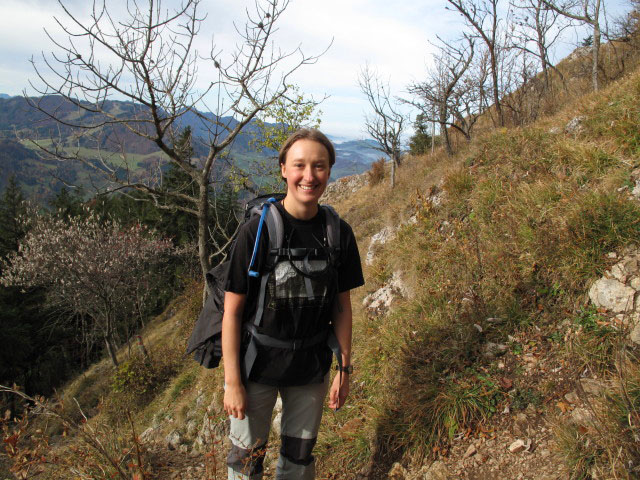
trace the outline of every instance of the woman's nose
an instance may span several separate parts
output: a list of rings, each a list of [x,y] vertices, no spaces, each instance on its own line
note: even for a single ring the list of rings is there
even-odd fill
[[[306,180],[311,180],[314,178],[313,175],[313,170],[311,166],[307,166],[304,171],[304,176],[302,177]]]

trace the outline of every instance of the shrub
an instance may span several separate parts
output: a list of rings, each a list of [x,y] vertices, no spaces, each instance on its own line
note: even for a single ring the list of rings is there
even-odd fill
[[[380,158],[379,160],[371,164],[371,169],[367,172],[369,185],[372,186],[379,184],[384,179],[385,175],[385,158]]]
[[[124,408],[136,409],[145,406],[161,388],[165,386],[177,371],[178,359],[175,351],[166,348],[157,352],[151,357],[147,357],[137,354],[121,364],[112,376],[112,390],[114,394],[112,399],[116,412]]]
[[[10,393],[21,397],[31,405],[20,418],[12,419],[8,415],[0,419],[0,432],[3,438],[5,458],[10,462],[9,468],[16,478],[45,478],[53,480],[70,478],[103,480],[112,479],[129,480],[134,479],[143,480],[151,478],[150,465],[150,458],[135,429],[133,419],[129,412],[120,412],[126,419],[126,426],[122,429],[115,429],[99,421],[88,421],[84,412],[80,410],[77,416],[81,419],[77,422],[63,410],[60,401],[53,402],[40,397],[31,397],[17,390],[6,387],[0,387],[1,391]],[[69,441],[52,443],[52,437],[41,428],[37,428],[36,418],[43,415],[50,419],[55,419],[63,425],[63,432]]]
[[[198,365],[197,369],[192,369],[186,372],[179,376],[177,380],[173,386],[170,393],[170,398],[172,402],[177,400],[179,398],[183,391],[187,390],[193,386],[197,379],[199,370],[200,367]]]

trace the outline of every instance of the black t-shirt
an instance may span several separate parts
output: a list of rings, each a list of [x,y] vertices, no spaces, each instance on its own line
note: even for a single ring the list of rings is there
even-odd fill
[[[364,281],[357,244],[350,226],[340,219],[340,255],[336,268],[321,272],[311,279],[310,289],[318,296],[310,302],[305,291],[305,281],[292,279],[293,285],[287,284],[287,277],[292,275],[294,270],[285,258],[270,274],[261,325],[256,328],[261,333],[284,340],[309,338],[327,328],[333,311],[333,303],[322,299],[332,297],[323,297],[321,292],[336,292],[344,292],[363,285]],[[275,348],[258,345],[258,355],[249,376],[250,380],[259,383],[280,386],[291,386],[322,382],[331,365],[331,351],[324,342],[311,347],[297,350]],[[225,291],[247,295],[242,321],[253,321],[258,304],[260,278],[248,277],[248,269],[255,242],[259,220],[258,216],[241,227],[231,255],[231,263]],[[317,248],[321,250],[326,244],[326,226],[323,211],[310,220],[299,220],[288,214],[281,204],[276,205],[284,221],[285,247],[296,248]],[[255,268],[264,275],[265,252],[268,247],[268,234],[263,231]],[[317,260],[321,266],[323,260]]]

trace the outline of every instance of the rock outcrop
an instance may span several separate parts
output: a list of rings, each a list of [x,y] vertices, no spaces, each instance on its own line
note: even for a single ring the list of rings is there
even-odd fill
[[[374,292],[366,296],[363,300],[363,305],[370,314],[381,314],[388,311],[394,299],[398,296],[406,297],[408,293],[406,286],[402,280],[400,272],[394,272],[392,278],[383,286]]]
[[[589,288],[589,297],[592,303],[605,315],[610,318],[613,326],[629,329],[629,340],[640,345],[640,293],[640,250],[634,247],[628,249],[619,261],[615,264],[599,279]],[[618,258],[618,255],[613,252],[609,254],[609,258]]]

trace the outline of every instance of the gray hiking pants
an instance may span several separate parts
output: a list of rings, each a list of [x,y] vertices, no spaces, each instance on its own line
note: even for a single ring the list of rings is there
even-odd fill
[[[322,383],[293,387],[277,387],[249,382],[247,386],[247,407],[244,420],[239,420],[231,415],[230,436],[232,446],[227,459],[229,480],[262,480],[263,463],[271,422],[272,413],[279,391],[282,401],[281,434],[281,446],[276,471],[276,480],[313,480],[315,476],[315,466],[312,451],[315,445],[322,414],[323,403],[328,389],[329,374]]]

